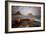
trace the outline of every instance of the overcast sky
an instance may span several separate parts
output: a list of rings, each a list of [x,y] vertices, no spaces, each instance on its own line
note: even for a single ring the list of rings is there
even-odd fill
[[[36,7],[26,6],[15,6],[17,7],[13,6],[12,9],[13,9],[13,13],[16,13],[18,10],[21,14],[26,15],[30,13],[32,13],[34,15],[40,15],[41,13],[41,8],[40,7]]]

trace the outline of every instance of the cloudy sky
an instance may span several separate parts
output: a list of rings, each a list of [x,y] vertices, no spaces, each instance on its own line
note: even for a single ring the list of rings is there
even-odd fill
[[[36,7],[26,6],[12,6],[12,12],[15,13],[16,13],[18,10],[21,14],[26,15],[30,13],[32,13],[32,15],[40,15],[41,13],[41,8],[40,7]]]

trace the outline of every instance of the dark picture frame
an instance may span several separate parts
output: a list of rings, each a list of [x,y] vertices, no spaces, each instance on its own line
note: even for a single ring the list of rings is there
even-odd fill
[[[41,2],[30,2],[18,1],[5,1],[5,33],[14,33],[25,32],[36,32],[41,31],[45,31],[45,3]],[[41,30],[33,30],[21,31],[15,31],[9,32],[8,29],[8,15],[9,17],[8,12],[8,2],[13,2],[22,3],[26,3],[31,4],[29,3],[36,4],[42,4],[43,6],[43,12],[44,10],[43,15],[43,29]]]

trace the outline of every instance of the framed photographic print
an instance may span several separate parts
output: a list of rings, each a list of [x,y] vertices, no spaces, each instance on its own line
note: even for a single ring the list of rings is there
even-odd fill
[[[42,3],[38,2],[29,2],[17,1],[6,1],[5,4],[5,30],[6,34],[8,32],[14,33],[12,32],[30,32],[41,31],[45,31],[45,3],[40,2]]]

